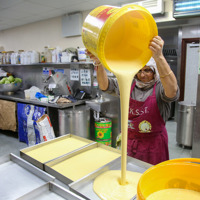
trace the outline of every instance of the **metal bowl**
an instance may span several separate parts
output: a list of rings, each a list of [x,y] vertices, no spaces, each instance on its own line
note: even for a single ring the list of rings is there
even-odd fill
[[[20,87],[22,83],[18,82],[18,83],[2,84],[0,84],[0,92],[13,92],[17,91]]]

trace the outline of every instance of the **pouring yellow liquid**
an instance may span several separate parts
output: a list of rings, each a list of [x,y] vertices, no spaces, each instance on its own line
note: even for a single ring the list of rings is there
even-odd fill
[[[112,171],[107,171],[96,178],[93,185],[93,189],[101,199],[123,199],[121,200],[131,199],[136,193],[137,184],[141,175],[140,173],[126,171],[127,165],[127,142],[128,118],[130,91],[133,78],[138,71],[147,63],[151,56],[151,52],[149,49],[150,40],[157,35],[157,28],[152,16],[147,10],[139,6],[129,6],[122,8],[120,8],[101,6],[91,12],[86,19],[83,25],[83,41],[87,49],[99,58],[104,66],[109,70],[114,73],[118,81],[120,92],[121,116],[121,122],[122,142],[121,151],[122,149],[121,158],[121,170]],[[115,12],[104,25],[103,22],[107,16],[105,15],[111,16],[109,15]],[[92,24],[93,21],[96,24]],[[98,34],[100,35],[98,39]]]

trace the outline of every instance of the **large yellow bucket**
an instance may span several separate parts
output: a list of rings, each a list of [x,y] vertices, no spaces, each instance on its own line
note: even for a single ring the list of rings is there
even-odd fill
[[[180,159],[175,159],[163,162],[150,168],[146,171],[144,173],[141,177],[138,184],[137,193],[137,200],[144,200],[151,194],[157,191],[165,189],[169,189],[176,188],[192,190],[199,192],[200,192],[200,159],[192,158],[182,158]]]
[[[86,48],[92,53],[99,58],[102,63],[107,69],[111,71],[110,66],[120,67],[124,67],[120,65],[113,65],[113,61],[115,63],[123,62],[123,64],[129,63],[134,65],[133,66],[143,66],[147,63],[150,58],[152,53],[149,49],[149,44],[151,39],[158,34],[157,27],[155,22],[152,16],[149,11],[142,7],[137,5],[130,5],[122,7],[118,7],[103,5],[91,11],[85,20],[83,24],[82,35],[83,42]]]

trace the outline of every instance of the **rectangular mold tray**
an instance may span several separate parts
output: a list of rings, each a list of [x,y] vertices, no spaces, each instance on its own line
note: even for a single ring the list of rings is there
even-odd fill
[[[66,134],[68,135],[61,136],[52,140],[45,142],[20,150],[20,156],[24,159],[41,169],[44,170],[44,164],[45,164],[51,161],[76,150],[83,147],[88,145],[89,144],[94,143],[94,141],[90,140],[71,134]],[[41,155],[43,156],[41,159]]]
[[[74,175],[74,168],[77,172],[80,172],[83,174],[79,175],[78,174],[78,179],[83,177],[92,172],[97,170],[108,163],[111,162],[119,157],[121,157],[121,151],[117,149],[98,143],[94,143],[89,145],[62,157],[45,164],[45,171],[54,176],[59,180],[64,183],[68,185],[70,183],[74,181],[74,178],[68,177],[73,175]],[[72,165],[70,169],[73,173],[70,173],[69,170],[62,173],[58,172],[64,170],[69,166],[68,165]],[[90,156],[95,152],[93,151],[99,151],[97,154],[95,158]],[[80,159],[80,163],[76,163],[77,159],[79,161]],[[96,166],[92,166],[93,163],[97,164]],[[58,165],[60,169],[58,171]],[[101,154],[102,155],[98,154],[100,152]],[[103,154],[103,159],[102,157]]]

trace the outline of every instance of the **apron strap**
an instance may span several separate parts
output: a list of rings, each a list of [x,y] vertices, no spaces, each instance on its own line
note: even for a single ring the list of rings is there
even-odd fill
[[[155,96],[156,95],[156,91],[155,93],[156,90],[156,87],[157,83],[155,82],[153,90],[152,96]],[[135,87],[136,83],[136,82],[135,80],[131,87],[130,96],[133,91]]]
[[[130,96],[132,92],[135,87],[136,83],[136,82],[135,80],[131,87]]]

